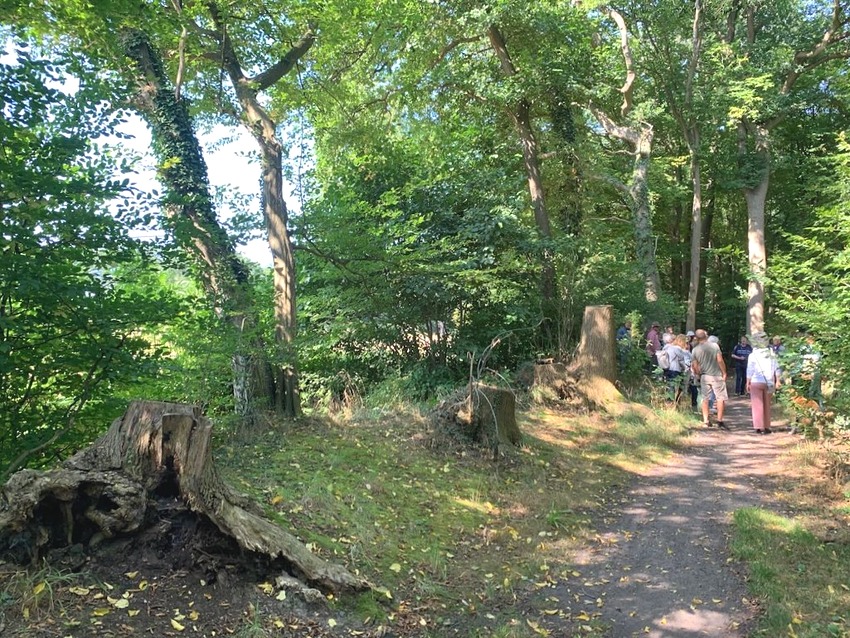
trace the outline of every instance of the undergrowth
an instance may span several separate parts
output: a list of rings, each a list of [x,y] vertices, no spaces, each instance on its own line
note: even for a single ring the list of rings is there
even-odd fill
[[[448,627],[467,627],[461,635],[526,635],[527,627],[516,625],[512,605],[521,593],[567,578],[574,569],[562,561],[568,550],[583,541],[594,511],[606,507],[612,493],[627,482],[629,472],[657,461],[679,447],[687,431],[687,418],[674,412],[658,412],[649,423],[638,417],[620,419],[537,410],[519,417],[524,440],[520,448],[503,449],[495,461],[492,453],[431,432],[430,426],[415,411],[379,412],[364,410],[342,421],[312,419],[259,432],[250,446],[231,441],[221,447],[217,458],[231,482],[264,503],[271,516],[298,535],[316,554],[343,564],[380,586],[378,591],[358,597],[350,610],[366,622],[413,624],[437,637]]]

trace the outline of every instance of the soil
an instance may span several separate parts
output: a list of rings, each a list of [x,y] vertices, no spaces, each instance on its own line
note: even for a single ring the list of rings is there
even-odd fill
[[[727,423],[732,431],[698,428],[686,451],[638,478],[607,511],[597,512],[595,543],[565,561],[574,565],[573,577],[521,597],[513,611],[539,633],[560,636],[589,636],[669,638],[744,638],[760,611],[747,597],[744,569],[730,558],[728,543],[732,511],[745,506],[778,507],[772,494],[782,486],[777,456],[798,440],[779,426],[770,437],[753,434],[747,399],[733,398],[727,406]],[[243,553],[214,530],[175,508],[174,516],[135,538],[105,542],[91,556],[71,548],[53,559],[82,575],[78,581],[52,586],[47,604],[42,603],[26,619],[18,608],[0,605],[0,638],[92,638],[134,636],[284,636],[299,637],[352,636],[378,637],[440,635],[419,625],[413,613],[398,613],[390,630],[373,625],[365,626],[333,610],[325,599],[290,591],[284,599],[263,592],[261,586],[285,567],[268,564]],[[11,566],[0,564],[0,604],[6,587]],[[267,633],[259,632],[260,618]]]
[[[595,544],[580,551],[572,560],[579,575],[545,589],[533,606],[537,609],[559,609],[563,614],[534,617],[533,622],[559,636],[593,635],[620,638],[639,636],[646,638],[742,638],[750,633],[759,612],[757,604],[748,599],[745,569],[731,558],[729,547],[731,514],[741,507],[756,506],[783,513],[775,494],[783,485],[782,469],[778,461],[782,451],[798,442],[786,424],[774,422],[772,435],[757,435],[752,428],[748,399],[732,396],[727,404],[725,421],[730,431],[700,427],[690,439],[688,450],[640,477],[612,509],[598,518]]]

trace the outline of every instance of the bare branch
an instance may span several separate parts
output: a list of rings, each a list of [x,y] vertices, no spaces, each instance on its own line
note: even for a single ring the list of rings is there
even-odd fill
[[[847,59],[850,55],[850,49],[826,54],[827,50],[830,46],[847,39],[850,34],[843,29],[847,26],[842,18],[843,13],[840,0],[833,0],[833,15],[829,26],[818,43],[808,51],[799,51],[795,53],[792,68],[788,73],[780,90],[780,95],[789,95],[800,76],[814,68],[828,61],[838,59]]]
[[[632,110],[632,100],[634,85],[636,74],[634,70],[634,62],[629,43],[628,30],[623,17],[619,12],[613,9],[609,8],[608,13],[609,17],[616,23],[620,34],[620,45],[626,68],[626,78],[624,84],[620,90],[623,96],[623,103],[621,106],[621,114],[625,116]]]
[[[273,85],[293,69],[298,61],[306,54],[315,42],[316,36],[314,26],[311,25],[308,29],[280,60],[268,69],[249,79],[256,87],[259,92]]]
[[[503,72],[508,77],[516,75],[517,71],[508,52],[504,38],[500,31],[496,25],[490,25],[487,32],[492,47],[495,51]]]
[[[621,126],[617,124],[603,111],[594,105],[589,103],[588,108],[609,136],[637,145],[639,141],[639,135],[636,130],[630,127]]]
[[[430,68],[434,68],[443,62],[450,52],[462,44],[476,42],[480,40],[480,36],[472,36],[455,39],[443,47],[435,60],[431,63]]]

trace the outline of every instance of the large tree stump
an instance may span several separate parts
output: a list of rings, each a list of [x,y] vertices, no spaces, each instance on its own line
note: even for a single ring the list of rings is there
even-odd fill
[[[516,401],[514,393],[509,389],[478,383],[471,383],[467,388],[458,391],[438,405],[432,413],[432,418],[443,423],[448,423],[457,428],[469,439],[495,448],[500,444],[518,445],[521,441],[521,433],[516,421]]]
[[[619,415],[629,412],[636,412],[645,417],[650,412],[645,407],[628,401],[614,384],[617,378],[617,355],[613,307],[607,306],[589,306],[585,308],[581,332],[581,340],[575,357],[569,369],[571,374],[576,377],[579,390],[593,403],[610,413]]]
[[[181,500],[193,512],[208,519],[224,534],[234,539],[242,549],[287,561],[296,574],[310,583],[331,591],[366,589],[369,582],[313,554],[297,539],[264,516],[260,508],[246,496],[237,492],[220,478],[213,461],[210,446],[212,424],[195,407],[183,404],[145,401],[132,402],[123,417],[113,422],[107,433],[93,444],[66,461],[60,468],[43,472],[24,470],[14,474],[0,490],[0,549],[15,544],[27,544],[32,552],[78,543],[89,544],[100,539],[138,532],[150,519],[156,497],[172,496]]]

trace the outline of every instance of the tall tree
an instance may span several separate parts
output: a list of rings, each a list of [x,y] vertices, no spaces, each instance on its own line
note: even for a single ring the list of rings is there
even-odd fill
[[[591,102],[589,109],[608,136],[624,142],[630,146],[633,159],[630,177],[627,184],[610,175],[605,178],[627,197],[633,218],[636,252],[644,276],[644,292],[646,301],[651,303],[658,302],[661,286],[656,257],[649,189],[649,170],[654,132],[653,124],[647,120],[633,115],[635,82],[637,77],[628,28],[622,15],[614,9],[609,9],[607,15],[616,24],[619,36],[619,47],[624,63],[626,78],[620,90],[623,99],[620,109],[621,124],[600,106]]]
[[[729,91],[738,99],[729,110],[736,124],[738,152],[748,216],[748,259],[750,270],[746,324],[749,333],[763,330],[767,257],[765,240],[766,202],[770,180],[772,151],[771,137],[774,129],[784,121],[790,109],[801,107],[799,101],[806,92],[817,93],[817,84],[835,61],[842,61],[850,57],[850,26],[847,8],[841,0],[833,0],[829,3],[787,2],[781,6],[763,5],[735,0],[726,16],[726,39],[740,58],[739,76]],[[777,26],[790,16],[792,28]]]
[[[130,28],[123,33],[123,45],[127,56],[135,63],[140,90],[133,102],[150,126],[160,168],[159,177],[167,192],[163,208],[167,224],[176,239],[194,259],[196,272],[219,318],[230,324],[238,336],[239,348],[232,358],[235,412],[243,418],[252,419],[256,408],[271,407],[268,403],[274,395],[268,362],[262,357],[262,348],[256,333],[257,314],[251,294],[247,269],[236,253],[233,243],[216,218],[209,186],[206,166],[185,98],[179,97],[179,87],[172,87],[159,55],[144,32]]]

